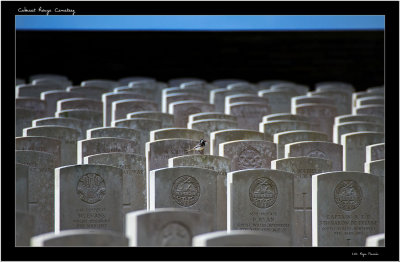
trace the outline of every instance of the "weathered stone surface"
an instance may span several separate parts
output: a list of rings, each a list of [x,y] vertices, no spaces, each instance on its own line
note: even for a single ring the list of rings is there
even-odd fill
[[[116,81],[107,79],[91,79],[89,80],[85,80],[81,82],[81,86],[86,87],[98,87],[106,89],[113,89],[113,88],[118,86],[120,84]]]
[[[98,229],[111,230],[122,233],[124,230],[122,206],[123,192],[122,181],[123,173],[122,169],[112,166],[87,164],[85,165],[73,165],[57,168],[55,170],[55,219],[54,221],[55,233],[69,229]]]
[[[379,124],[368,122],[344,122],[346,123],[335,124],[333,127],[333,142],[336,143],[340,143],[340,139],[343,134],[353,133],[354,132],[369,131],[380,132],[384,132],[384,126]]]
[[[83,161],[83,157],[87,156],[104,153],[110,153],[119,152],[135,154],[140,154],[140,146],[137,141],[127,139],[111,137],[100,137],[98,138],[94,138],[83,140],[78,141],[77,146],[77,163],[82,165]]]
[[[43,79],[43,78],[55,80],[60,81],[68,81],[68,77],[63,75],[55,74],[35,74],[30,76],[29,77],[29,81],[31,82],[37,79]]]
[[[45,117],[47,118],[42,118],[36,119],[32,121],[32,127],[47,126],[47,125],[58,126],[62,126],[75,129],[80,132],[79,133],[78,139],[84,139],[86,136],[85,132],[83,132],[83,122],[82,120],[70,117],[71,118],[59,117]]]
[[[127,119],[136,118],[146,118],[153,119],[161,121],[162,128],[174,127],[174,116],[170,114],[166,113],[163,113],[155,111],[138,111],[140,112],[128,113],[127,115]]]
[[[293,217],[293,174],[282,171],[266,169],[250,169],[246,170],[236,171],[228,173],[228,189],[227,193],[228,213],[227,223],[228,231],[237,230],[245,230],[269,232],[279,233],[291,239],[293,227],[292,223]]]
[[[365,105],[363,106],[359,106],[359,107],[355,109],[355,114],[364,114],[376,116],[383,118],[384,118],[384,106],[382,105]]]
[[[331,90],[320,90],[313,92],[309,92],[310,97],[311,96],[325,96],[334,99],[336,108],[337,110],[337,115],[341,115],[350,114],[352,111],[352,93],[346,90],[334,89],[334,88]]]
[[[31,127],[32,123],[33,120],[42,117],[41,113],[39,113],[35,111],[29,110],[31,109],[16,108],[15,111],[15,125],[16,123],[15,130],[15,136],[17,137],[22,135],[23,133],[23,129],[26,128]]]
[[[56,117],[62,117],[80,119],[82,122],[82,131],[86,133],[86,130],[103,126],[102,121],[102,112],[90,110],[72,109],[68,110],[57,111],[56,113]]]
[[[298,94],[299,95],[305,95],[309,91],[309,87],[304,85],[297,84],[291,83],[275,83],[270,86],[270,90],[283,91],[294,92]]]
[[[332,161],[332,171],[343,171],[343,165],[342,163],[343,159],[343,147],[342,145],[330,142],[312,141],[305,141],[301,142],[297,142],[291,143],[285,145],[285,158],[292,157],[314,157],[326,159]]]
[[[214,105],[206,103],[201,101],[193,100],[185,100],[187,101],[182,101],[174,102],[169,104],[169,113],[174,115],[175,121],[175,127],[186,127],[187,125],[188,120],[188,116],[195,113],[206,112],[214,112],[215,110]]]
[[[207,83],[203,81],[193,81],[189,82],[181,83],[179,87],[184,91],[182,92],[190,91],[194,91],[203,97],[205,97],[207,102],[209,99],[209,93],[207,87]]]
[[[311,204],[312,187],[311,182],[312,176],[321,173],[330,172],[332,169],[332,162],[326,159],[311,157],[292,157],[271,161],[271,168],[288,172],[293,173],[294,218],[292,241],[292,246],[312,246],[312,241]]]
[[[382,98],[384,98],[384,95],[379,93],[370,92],[364,91],[359,91],[361,92],[356,92],[352,94],[352,104],[354,108],[357,104],[357,100],[361,98],[364,98],[378,96]]]
[[[209,169],[213,170],[218,172],[217,179],[217,230],[226,230],[226,223],[227,213],[226,208],[227,204],[226,200],[227,192],[226,186],[227,182],[226,177],[228,172],[230,172],[230,160],[227,158],[219,156],[207,155],[188,155],[184,156],[180,156],[171,158],[168,161],[168,167],[187,166],[191,166]]]
[[[252,130],[244,129],[230,129],[232,130],[227,130],[215,131],[210,134],[210,154],[215,155],[219,155],[219,144],[222,143],[230,141],[241,140],[253,140],[268,141],[272,141],[272,138],[266,134]]]
[[[303,96],[296,96],[291,98],[291,110],[292,114],[296,114],[296,107],[303,104],[320,104],[335,105],[335,100],[332,98],[325,96],[319,96],[317,95],[313,96],[309,96],[305,95]]]
[[[21,97],[27,97],[40,98],[40,94],[43,92],[52,90],[56,90],[63,89],[63,87],[58,85],[52,84],[42,84],[38,85],[28,84],[24,84],[16,86],[16,98]]]
[[[113,247],[119,247],[128,246],[129,239],[121,234],[108,230],[99,230],[77,229],[70,230],[64,230],[58,233],[49,233],[36,236],[31,239],[31,246],[36,247],[100,247],[104,246]]]
[[[50,85],[58,85],[62,87],[63,88],[65,88],[72,85],[72,82],[68,80],[55,79],[45,78],[39,78],[32,81],[30,82],[34,85],[43,85],[41,84]]]
[[[219,155],[230,159],[230,170],[233,171],[248,169],[259,168],[271,168],[271,161],[277,158],[276,144],[272,142],[267,141],[251,140],[237,140],[233,141],[225,142],[219,144]]]
[[[298,115],[289,113],[274,113],[276,114],[271,114],[267,115],[262,118],[262,122],[266,122],[278,120],[283,120],[302,121],[309,121],[309,118],[305,116]]]
[[[240,83],[232,83],[227,85],[226,88],[228,90],[236,91],[240,92],[243,91],[245,92],[249,90],[254,90],[254,91],[258,89],[256,85],[251,84],[247,82],[241,82],[243,83],[238,82]]]
[[[80,93],[70,92],[68,92],[64,90],[49,90],[51,91],[46,91],[41,93],[40,95],[40,99],[45,101],[47,106],[47,111],[46,115],[49,116],[54,116],[56,111],[57,111],[57,101],[64,99],[76,97],[82,97]]]
[[[378,144],[374,144],[366,146],[366,162],[370,162],[372,161],[385,159],[385,143],[380,143]]]
[[[17,137],[15,140],[15,149],[18,150],[29,150],[34,151],[45,152],[54,155],[55,159],[55,165],[56,167],[60,166],[61,162],[61,140],[53,138],[41,136],[27,136],[25,137]]]
[[[272,121],[265,122],[261,122],[259,125],[259,131],[263,133],[265,133],[273,137],[274,134],[286,131],[305,130],[311,130],[311,122],[300,121],[286,120],[270,120]]]
[[[126,235],[129,239],[129,246],[191,246],[193,237],[200,234],[213,231],[211,216],[209,214],[201,213],[199,211],[183,208],[157,208],[156,210],[146,211],[138,211],[127,214],[126,219]]]
[[[204,81],[203,79],[191,77],[183,77],[181,78],[175,78],[171,79],[168,81],[168,85],[173,87],[178,86],[179,86],[183,83],[195,81]]]
[[[85,96],[85,97],[89,97],[93,99],[99,100],[101,101],[102,94],[111,91],[109,90],[101,87],[91,86],[84,86],[86,87],[78,86],[71,86],[66,89],[69,92],[74,92],[79,93]]]
[[[18,108],[22,108],[32,110],[32,111],[36,111],[38,115],[42,116],[46,116],[47,114],[47,106],[46,101],[41,100],[40,98],[26,97],[19,97],[15,99],[15,107]]]
[[[31,238],[34,234],[34,226],[35,220],[34,216],[30,214],[23,211],[16,211],[15,216],[15,246],[24,246],[26,247],[30,246],[30,240]]]
[[[330,81],[332,82],[327,81],[326,82],[322,82],[316,83],[316,91],[338,91],[336,90],[344,91],[350,93],[354,92],[355,90],[353,86],[349,83],[337,81]]]
[[[117,92],[111,92],[105,93],[102,95],[103,111],[103,126],[110,126],[111,122],[112,108],[112,104],[113,102],[125,99],[144,99],[145,97],[139,94],[133,93],[135,92],[124,91],[121,91]]]
[[[357,132],[345,134],[341,136],[341,143],[344,149],[343,160],[343,171],[355,171],[364,172],[364,164],[366,160],[366,146],[370,145],[384,142],[384,133],[376,132],[363,131],[361,132]]]
[[[140,141],[140,131],[134,129],[123,127],[98,127],[100,128],[96,128],[87,130],[87,134],[86,138],[89,139],[93,138],[108,137],[120,138],[127,139],[135,141]]]
[[[179,87],[179,92],[171,93],[167,93],[164,97],[163,95],[162,106],[162,112],[164,113],[168,113],[169,109],[169,105],[174,102],[189,100],[194,100],[207,102],[205,101],[209,101],[205,97],[200,95],[195,92],[185,91],[185,92],[181,89]]]
[[[196,210],[209,215],[213,218],[211,223],[213,231],[217,228],[217,213],[217,182],[218,172],[209,169],[193,167],[175,167],[173,168],[163,168],[150,171],[150,201],[149,209],[154,210],[158,208],[175,207]]]
[[[146,168],[147,180],[149,182],[149,177],[150,171],[161,168],[168,167],[168,159],[173,157],[187,155],[191,154],[195,154],[198,152],[191,151],[189,152],[188,150],[192,149],[199,141],[187,139],[162,139],[151,142],[146,143]],[[204,154],[208,154],[208,149],[206,146]],[[147,188],[149,194],[149,183],[147,182]],[[149,195],[148,200],[149,202]]]
[[[76,164],[77,148],[77,141],[80,134],[78,130],[72,128],[61,126],[53,126],[43,126],[27,128],[23,129],[23,137],[32,136],[40,136],[58,139],[61,141],[61,166],[67,165]]]
[[[366,97],[357,99],[356,102],[356,107],[359,107],[365,105],[384,105],[384,97],[380,96],[373,96],[369,97]]]
[[[156,82],[156,79],[151,77],[139,76],[128,76],[130,77],[125,77],[118,79],[118,81],[120,84],[121,85],[127,85],[131,82],[136,81],[146,80],[147,81]]]
[[[258,92],[258,96],[266,98],[269,108],[270,109],[268,114],[281,113],[290,113],[291,111],[291,98],[296,96],[299,95],[295,92],[291,91],[268,90],[261,90]]]
[[[238,79],[217,79],[212,82],[212,84],[218,86],[220,88],[226,88],[228,85],[238,83],[247,83],[247,81],[246,80]]]
[[[140,154],[145,154],[145,145],[150,139],[150,135],[151,131],[161,129],[161,121],[147,118],[132,118],[130,119],[123,119],[115,121],[114,120],[111,124],[112,127],[124,127],[134,129],[140,131],[140,141],[138,141],[140,145]]]
[[[207,138],[209,138],[211,132],[217,131],[221,130],[234,129],[238,127],[238,125],[237,121],[226,120],[220,119],[204,119],[202,120],[189,121],[188,124],[188,128],[202,131],[205,133]]]
[[[339,124],[342,123],[359,121],[364,122],[370,122],[372,123],[383,124],[385,120],[377,116],[368,115],[364,115],[358,114],[360,115],[344,115],[336,116],[335,119],[335,124]]]
[[[229,90],[225,88],[221,88],[219,89],[215,89],[210,91],[210,103],[214,105],[215,107],[215,111],[220,112],[225,112],[225,97],[229,95],[232,95],[240,93],[247,93],[255,95],[257,94],[257,92],[253,90],[241,91],[241,92]]]
[[[379,221],[379,215],[378,176],[359,172],[329,172],[321,174],[314,175],[312,179],[312,217],[313,239],[313,246],[364,246],[366,237],[378,233]]]
[[[385,232],[385,161],[386,160],[383,159],[379,160],[375,160],[370,162],[366,162],[364,166],[365,173],[369,173],[378,176],[379,184],[379,219],[380,217],[379,224],[379,232]]]
[[[154,130],[150,132],[150,142],[153,142],[157,140],[164,139],[181,138],[186,139],[197,140],[204,139],[206,136],[203,131],[184,128],[164,128],[162,129]]]
[[[296,114],[307,116],[312,124],[311,127],[313,130],[325,133],[329,136],[328,137],[329,141],[332,141],[333,135],[333,130],[334,118],[338,115],[336,107],[331,105],[317,104],[303,104],[296,107]]]
[[[35,151],[24,151],[16,150],[15,155],[17,163],[29,166],[28,187],[28,212],[35,217],[34,235],[44,233],[54,231],[54,175],[55,161],[54,156],[48,153]]]
[[[308,141],[323,141],[327,142],[328,140],[328,136],[324,133],[313,131],[301,130],[297,130],[299,131],[287,131],[274,134],[274,142],[278,145],[277,149],[278,153],[278,159],[283,158],[285,155],[285,145],[291,143],[295,142]]]
[[[197,120],[210,119],[221,119],[226,120],[237,121],[237,117],[235,116],[229,115],[219,112],[206,112],[204,113],[198,113],[190,115],[189,116],[189,122],[192,122]]]
[[[113,153],[105,153],[92,155],[84,157],[84,164],[102,164],[117,167],[123,169],[123,211],[124,215],[132,211],[147,209],[146,192],[146,165],[145,157],[141,155],[119,152],[115,152]]]
[[[265,80],[258,82],[258,85],[259,87],[264,89],[265,90],[270,89],[272,86],[273,85],[284,83],[287,84],[293,84],[295,83],[285,80]]]
[[[225,104],[224,108],[226,109],[231,104],[241,102],[250,102],[263,103],[267,103],[267,100],[264,98],[260,97],[255,94],[249,94],[239,93],[237,94],[229,95],[225,97]]]
[[[126,119],[128,113],[143,111],[157,111],[158,109],[158,105],[154,101],[143,99],[122,99],[124,100],[119,100],[112,102],[112,121],[123,119]]]
[[[265,103],[247,102],[236,102],[238,103],[233,103],[228,106],[225,110],[225,114],[233,115],[237,117],[238,126],[245,129],[255,130],[259,130],[259,124],[262,120],[262,117],[271,113],[269,105]]]
[[[258,246],[290,246],[290,240],[289,238],[279,234],[268,232],[261,232],[245,230],[233,230],[228,232],[226,231],[221,231],[203,234],[193,237],[193,246],[197,247],[218,246],[222,247],[229,246],[251,246],[249,247]]]
[[[59,111],[71,109],[83,109],[95,111],[102,112],[102,102],[99,101],[94,99],[82,98],[65,98],[67,99],[62,99],[58,101],[57,102],[57,111]]]

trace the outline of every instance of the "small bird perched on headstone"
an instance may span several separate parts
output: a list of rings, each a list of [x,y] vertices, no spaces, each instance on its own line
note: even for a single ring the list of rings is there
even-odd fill
[[[207,141],[203,139],[200,139],[200,141],[196,146],[191,149],[186,151],[187,152],[193,151],[198,152],[199,152],[203,153],[204,151],[205,145]]]

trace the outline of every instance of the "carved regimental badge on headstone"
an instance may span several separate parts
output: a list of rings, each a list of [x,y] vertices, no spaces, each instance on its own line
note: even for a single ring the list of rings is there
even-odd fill
[[[198,200],[200,196],[200,188],[199,183],[194,177],[188,176],[182,176],[177,178],[173,184],[171,191],[172,197],[178,205],[185,207],[188,207],[194,205]]]
[[[325,153],[316,149],[317,150],[314,150],[310,151],[307,155],[307,157],[314,157],[319,158],[328,159],[328,158]]]
[[[355,209],[360,205],[363,198],[362,190],[361,189],[357,182],[353,180],[344,180],[337,184],[335,188],[334,193],[334,199],[337,206],[341,209],[345,211],[350,211]]]
[[[262,162],[262,158],[260,152],[255,149],[251,147],[248,147],[239,154],[238,161],[238,169],[240,170],[252,168],[262,168],[263,164]]]
[[[257,179],[250,185],[249,192],[250,201],[257,207],[260,208],[268,208],[272,206],[275,202],[277,198],[278,192],[275,182],[270,179],[266,177],[262,177]]]
[[[106,193],[106,187],[104,179],[99,175],[93,173],[89,173],[84,175],[79,179],[77,186],[77,192],[81,200],[89,204],[94,204],[102,200],[103,200],[104,197]]]
[[[183,225],[179,223],[175,222],[171,222],[164,226],[161,231],[161,246],[190,246],[192,237],[190,231]]]

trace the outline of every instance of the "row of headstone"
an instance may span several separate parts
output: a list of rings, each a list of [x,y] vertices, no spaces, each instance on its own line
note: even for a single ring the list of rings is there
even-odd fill
[[[108,220],[104,209],[90,210],[80,206],[74,215],[84,220],[71,222],[62,219],[61,210],[66,204],[57,204],[57,196],[55,200],[56,218],[56,232],[68,229],[74,229],[76,223],[82,223],[91,228],[123,231],[124,214],[147,207],[148,211],[164,207],[181,207],[198,210],[214,215],[212,221],[213,231],[229,229],[229,203],[228,171],[247,172],[249,168],[271,168],[292,173],[292,186],[284,190],[292,190],[287,196],[293,195],[293,211],[290,215],[290,230],[285,226],[277,230],[290,238],[291,245],[310,245],[312,228],[309,217],[315,213],[310,205],[311,191],[311,176],[330,171],[341,171],[340,166],[346,167],[346,162],[356,151],[365,155],[365,145],[383,142],[383,134],[377,133],[365,138],[364,132],[351,133],[359,136],[346,138],[346,134],[341,134],[342,144],[329,142],[327,134],[310,130],[312,125],[310,116],[283,114],[284,120],[276,119],[268,114],[259,116],[255,130],[231,129],[246,126],[246,116],[213,113],[213,108],[196,110],[196,105],[205,105],[200,101],[191,101],[195,114],[190,114],[187,109],[190,103],[172,102],[169,107],[175,110],[176,115],[158,115],[153,111],[145,113],[129,112],[125,114],[126,119],[111,121],[113,128],[97,128],[86,131],[94,126],[88,124],[80,130],[75,138],[75,146],[68,145],[65,133],[54,132],[55,128],[51,126],[43,126],[39,129],[31,128],[24,130],[25,140],[19,139],[20,149],[26,152],[37,150],[43,154],[52,154],[54,161],[53,167],[49,161],[50,170],[60,165],[57,170],[64,170],[65,174],[82,173],[80,196],[80,201],[86,190],[87,198],[98,198],[102,200],[101,192],[106,191],[103,185],[113,185],[114,192],[120,190],[120,205],[114,205],[116,209],[120,209],[121,218],[117,222]],[[79,166],[90,169],[93,164],[103,164],[105,173],[110,167],[120,167],[118,182],[106,182],[94,166],[90,171],[68,171],[66,165],[84,164]],[[47,209],[51,198],[47,195],[47,201],[36,201],[30,194],[27,201],[28,210],[37,215],[41,209]],[[190,155],[190,151],[200,138],[210,137],[210,156],[207,147],[204,155]],[[135,138],[111,137],[112,130],[133,130]],[[19,183],[29,188],[41,187],[43,191],[49,191],[49,185],[35,185],[36,182],[21,178]],[[28,177],[38,177],[35,164],[20,160],[28,169]],[[157,127],[147,128],[138,124],[159,117]],[[182,85],[182,89],[199,91],[198,87],[205,88],[203,84]],[[177,129],[160,124],[170,122],[185,122],[181,128]],[[245,88],[246,84],[229,86],[229,90]],[[356,170],[363,173],[365,157],[352,162],[362,163],[362,170]],[[111,155],[117,152],[122,156],[115,156],[117,160],[110,161]],[[142,184],[133,193],[131,184]],[[115,128],[120,123],[128,124],[127,128]],[[70,154],[64,153],[69,150],[75,159],[68,163]],[[305,117],[303,122],[292,119],[298,116]],[[132,206],[138,204],[139,197],[143,206],[137,208]],[[127,165],[135,162],[143,163],[132,167]],[[285,90],[285,84],[274,88]],[[61,182],[56,180],[54,191]],[[309,147],[314,149],[304,149],[302,143]],[[103,122],[103,114],[97,110],[90,110],[100,113]],[[82,102],[82,99],[76,99],[72,102]],[[40,218],[38,224],[46,224]],[[260,183],[261,192],[265,184]],[[344,157],[341,164],[339,155]],[[112,229],[114,222],[119,225]],[[138,142],[138,137],[146,137]],[[266,121],[262,126],[259,120]],[[137,155],[146,153],[146,157]],[[43,174],[41,180],[47,180]],[[87,138],[82,136],[87,131]],[[173,156],[178,160],[170,160]],[[261,132],[257,132],[258,125]],[[295,131],[299,128],[305,130]],[[332,150],[336,144],[337,149]],[[91,111],[87,109],[79,111]]]
[[[282,234],[290,239],[290,245],[303,246],[317,246],[345,245],[354,246],[360,245],[367,235],[379,233],[380,222],[379,213],[380,208],[378,175],[356,172],[336,171],[331,173],[331,161],[325,159],[306,157],[290,158],[272,161],[272,169],[249,169],[229,172],[229,161],[224,158],[214,158],[199,155],[199,157],[188,156],[169,159],[169,167],[150,171],[149,188],[149,210],[172,207],[194,210],[211,215],[210,224],[213,230],[245,230],[268,231]],[[52,155],[35,152],[38,156],[37,168],[20,158],[30,151],[18,151],[16,160],[29,166],[29,178],[34,177],[44,182],[37,185],[28,183],[28,202],[29,213],[36,215],[35,235],[53,231],[57,232],[70,229],[99,229],[124,232],[124,215],[131,210],[132,202],[138,203],[137,198],[131,200],[122,185],[130,180],[124,178],[139,173],[137,179],[142,180],[142,190],[136,190],[138,195],[144,191],[143,172],[126,172],[125,177],[122,169],[115,166],[99,164],[71,165],[55,169],[55,180],[51,179],[52,172],[43,170],[43,164],[39,160]],[[141,205],[137,210],[143,209],[144,200]],[[328,197],[325,192],[333,192]],[[198,167],[200,164],[209,168]],[[336,227],[343,224],[347,227]],[[226,212],[222,211],[226,205]]]

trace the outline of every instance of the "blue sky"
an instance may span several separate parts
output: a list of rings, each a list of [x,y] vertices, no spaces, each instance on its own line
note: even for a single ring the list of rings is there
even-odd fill
[[[154,30],[213,31],[259,30],[383,30],[385,21],[384,16],[380,15],[317,15],[313,16],[307,15],[205,15],[128,15],[126,16],[114,15],[105,16],[99,15],[18,15],[15,18],[17,30],[150,30]]]

